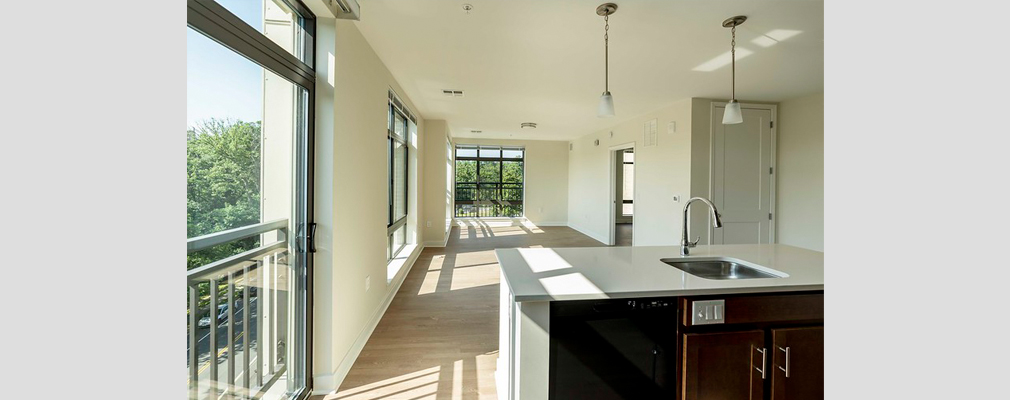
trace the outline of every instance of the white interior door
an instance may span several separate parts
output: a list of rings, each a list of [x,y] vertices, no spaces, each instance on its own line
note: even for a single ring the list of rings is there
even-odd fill
[[[722,229],[712,229],[713,244],[749,244],[774,242],[772,218],[773,208],[773,156],[772,109],[743,107],[743,124],[722,125],[724,107],[716,106],[713,113],[712,164],[712,200],[720,212],[723,225]]]

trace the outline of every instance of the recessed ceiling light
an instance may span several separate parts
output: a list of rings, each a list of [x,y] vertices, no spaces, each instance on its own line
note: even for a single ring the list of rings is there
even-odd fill
[[[521,123],[521,128],[526,129],[533,129],[537,127],[537,124],[532,122],[523,122],[525,123]]]

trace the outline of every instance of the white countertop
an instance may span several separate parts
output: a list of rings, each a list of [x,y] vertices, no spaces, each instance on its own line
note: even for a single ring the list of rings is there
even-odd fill
[[[681,256],[679,246],[599,247],[569,248],[516,248],[495,250],[505,282],[517,302],[535,301],[598,299],[742,293],[823,290],[823,253],[781,244],[717,245],[692,247],[690,256]],[[717,280],[701,278],[661,262],[661,258],[706,258],[721,257],[740,260],[763,269],[770,269],[786,277],[730,280]]]

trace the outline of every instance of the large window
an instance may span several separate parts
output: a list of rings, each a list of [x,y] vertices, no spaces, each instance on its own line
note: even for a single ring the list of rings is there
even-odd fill
[[[406,244],[406,222],[408,210],[407,201],[408,177],[408,138],[416,132],[416,118],[402,104],[391,91],[390,94],[387,140],[388,148],[388,192],[389,208],[387,228],[387,259],[393,259]]]
[[[311,294],[312,280],[309,235],[312,230],[312,137],[314,72],[312,66],[314,24],[311,12],[297,0],[188,0],[187,34],[187,358],[189,399],[254,398],[266,400],[307,398],[311,384]]]
[[[524,165],[524,148],[516,147],[458,145],[455,152],[455,217],[523,217]]]

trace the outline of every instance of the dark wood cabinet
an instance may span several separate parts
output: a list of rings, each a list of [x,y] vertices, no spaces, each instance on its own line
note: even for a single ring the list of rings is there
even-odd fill
[[[823,374],[823,366],[824,362],[823,349],[824,344],[823,327],[811,327],[771,329],[774,366],[772,367],[771,400],[794,400],[823,399],[824,395]]]
[[[683,335],[683,360],[681,386],[681,399],[688,400],[723,399],[759,400],[763,398],[764,386],[762,371],[767,367],[766,349],[764,349],[765,334],[761,329],[735,332],[715,333],[693,333]]]
[[[680,333],[677,400],[809,400],[823,399],[823,292],[684,297],[679,299]],[[695,306],[697,301],[709,308],[714,300],[723,308],[707,310]],[[694,314],[716,316],[716,321],[696,320]]]

